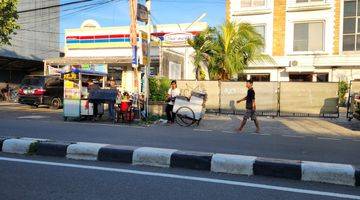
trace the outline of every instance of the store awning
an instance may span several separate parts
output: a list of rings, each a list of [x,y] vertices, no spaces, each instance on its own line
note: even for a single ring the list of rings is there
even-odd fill
[[[42,69],[43,67],[43,62],[34,60],[29,60],[16,58],[6,57],[0,56],[0,70],[22,71],[29,72],[37,71]]]
[[[70,64],[68,65],[88,64],[114,64],[118,63],[127,64],[131,64],[132,59],[130,58],[132,57],[62,57],[58,58],[51,58],[44,60],[45,63],[51,65],[65,65]]]

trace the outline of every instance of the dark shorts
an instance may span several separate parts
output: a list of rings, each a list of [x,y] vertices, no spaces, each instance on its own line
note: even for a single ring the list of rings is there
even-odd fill
[[[256,118],[256,114],[255,110],[247,109],[245,113],[243,118],[244,120],[248,120],[250,117],[251,120],[255,120]]]

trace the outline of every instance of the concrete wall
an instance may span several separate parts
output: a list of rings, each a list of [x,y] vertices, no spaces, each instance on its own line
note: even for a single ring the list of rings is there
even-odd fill
[[[281,115],[306,114],[314,115],[331,114],[338,114],[338,107],[337,109],[338,102],[338,83],[307,83],[285,82],[280,83],[280,109]]]
[[[17,31],[17,35],[13,36],[12,46],[4,46],[0,48],[0,56],[1,56],[41,61],[46,58],[53,57],[59,57],[59,35],[60,7],[47,9],[24,13],[20,13],[18,22],[22,28]],[[20,0],[18,7],[19,12],[20,11],[60,4],[60,0]]]
[[[281,115],[305,115],[318,116],[327,115],[336,116],[338,113],[338,83],[312,83],[290,82],[254,82],[254,88],[256,95],[257,113],[265,115],[277,115],[280,110]],[[201,90],[207,92],[208,96],[206,103],[206,109],[210,111],[239,114],[244,112],[245,108],[245,103],[236,104],[236,101],[246,96],[247,90],[245,86],[245,82],[229,82],[207,81],[178,81],[178,87],[180,90],[182,96],[190,96],[192,90]]]

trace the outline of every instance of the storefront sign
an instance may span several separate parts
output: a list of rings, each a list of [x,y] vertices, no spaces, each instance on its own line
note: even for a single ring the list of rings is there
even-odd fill
[[[138,66],[138,61],[137,50],[137,46],[132,46],[132,66],[133,68],[137,68]]]
[[[71,100],[79,100],[81,97],[80,88],[78,82],[73,80],[66,80],[65,78],[64,83],[64,99]]]
[[[49,65],[47,66],[48,68],[48,75],[60,75],[62,70],[61,68],[56,68]]]
[[[68,73],[64,74],[64,80],[77,80],[78,78],[78,74],[71,72],[72,73]]]
[[[172,33],[164,35],[164,40],[165,42],[176,43],[185,43],[187,40],[192,39],[193,39],[193,34],[189,33]]]
[[[148,21],[148,12],[146,6],[143,5],[138,3],[137,6],[137,20],[139,20],[139,21],[147,23]]]
[[[149,64],[148,63],[148,47],[149,49],[148,42],[148,36],[146,32],[142,31],[140,31],[140,42],[141,48],[139,54],[139,56],[140,64],[145,65]]]
[[[81,67],[82,70],[85,70],[90,72],[103,73],[107,73],[107,65],[105,64],[82,64]]]

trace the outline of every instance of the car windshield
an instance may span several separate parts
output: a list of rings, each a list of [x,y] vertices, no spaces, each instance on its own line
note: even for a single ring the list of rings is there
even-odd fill
[[[21,83],[22,86],[26,85],[27,86],[42,86],[44,82],[44,77],[28,77],[24,79],[23,80]]]

